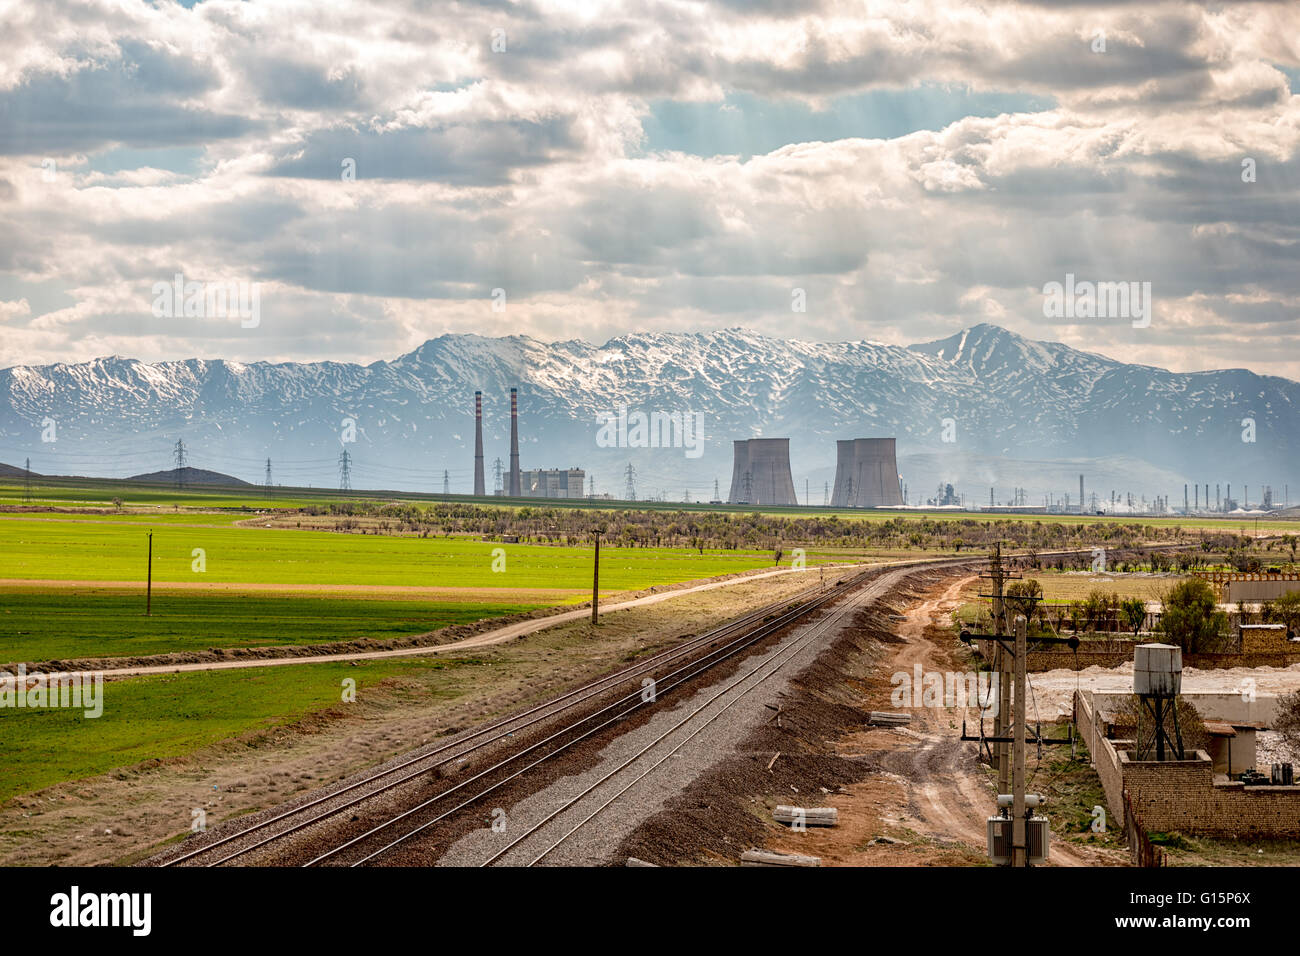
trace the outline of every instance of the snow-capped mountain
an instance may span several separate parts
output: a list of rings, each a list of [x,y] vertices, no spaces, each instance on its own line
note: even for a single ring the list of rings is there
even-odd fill
[[[790,436],[795,485],[818,505],[833,474],[836,439],[896,435],[904,481],[914,502],[932,494],[939,481],[951,482],[974,500],[986,500],[991,485],[1001,500],[1021,485],[1036,504],[1046,492],[1077,494],[1077,474],[1104,498],[1112,489],[1181,500],[1183,482],[1249,485],[1251,501],[1300,477],[1300,383],[1238,369],[1186,374],[1127,364],[1052,343],[1034,342],[994,326],[980,325],[939,341],[903,347],[864,342],[816,343],[770,338],[740,328],[697,334],[635,333],[596,346],[580,341],[545,343],[523,336],[443,335],[390,362],[249,364],[197,359],[149,364],[121,357],[0,371],[0,459],[45,473],[121,476],[172,466],[175,444],[184,441],[188,463],[260,483],[269,457],[276,483],[334,486],[341,451],[350,452],[353,487],[442,491],[444,469],[452,492],[468,492],[472,481],[473,391],[483,390],[489,490],[495,458],[508,462],[508,389],[519,387],[522,467],[582,467],[595,477],[596,491],[623,496],[630,461],[638,497],[711,499],[715,478],[725,493],[730,481],[732,439]],[[698,412],[706,438],[698,457],[684,448],[602,447],[599,417],[624,405],[634,412]]]

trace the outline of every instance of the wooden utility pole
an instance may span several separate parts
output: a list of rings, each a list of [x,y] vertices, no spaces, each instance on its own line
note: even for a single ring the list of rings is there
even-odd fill
[[[995,724],[995,736],[1004,739],[1008,736],[1011,695],[1011,676],[1007,651],[999,642],[995,642],[995,665],[998,676],[999,707]],[[994,634],[999,637],[1004,634],[1004,618],[1003,595],[1004,584],[1001,560],[1001,543],[993,544],[990,572],[992,587],[992,607]],[[1011,763],[1008,744],[1000,741],[995,746],[999,793],[1011,792]]]
[[[598,625],[598,604],[599,598],[598,594],[599,576],[600,544],[600,534],[596,532],[595,539],[595,544],[593,570],[593,583],[591,624]]]
[[[1015,711],[1013,793],[1012,847],[1011,866],[1016,867],[1026,867],[1028,861],[1026,832],[1026,783],[1025,779],[1026,749],[1025,735],[1027,718],[1026,693],[1027,622],[1023,615],[1017,615],[1014,623],[1015,635]]]
[[[147,584],[146,601],[146,616],[151,616],[151,592],[152,548],[152,541],[153,533],[151,530],[148,534]]]

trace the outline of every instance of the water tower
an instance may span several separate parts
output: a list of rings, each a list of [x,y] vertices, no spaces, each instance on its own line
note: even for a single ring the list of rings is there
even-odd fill
[[[1133,692],[1139,697],[1138,727],[1135,736],[1136,757],[1141,760],[1149,758],[1150,748],[1143,748],[1142,728],[1145,717],[1153,721],[1156,759],[1164,762],[1166,743],[1172,751],[1175,759],[1182,760],[1184,755],[1177,713],[1177,697],[1181,689],[1181,648],[1165,644],[1142,644],[1135,647]],[[1168,732],[1165,722],[1172,713],[1173,735]]]

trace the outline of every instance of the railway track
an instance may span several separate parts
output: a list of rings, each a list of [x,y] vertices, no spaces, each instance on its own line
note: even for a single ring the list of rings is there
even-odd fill
[[[216,866],[232,862],[415,780],[426,779],[429,774],[575,708],[621,684],[633,680],[766,620],[789,621],[820,603],[819,587],[812,587],[776,604],[768,605],[614,673],[595,680],[515,714],[509,715],[304,803],[217,838],[157,864],[162,867],[186,865]]]
[[[429,833],[436,826],[457,817],[563,754],[635,716],[644,715],[672,693],[845,596],[873,578],[892,578],[922,570],[966,565],[984,558],[908,562],[866,569],[824,590],[814,587],[784,601],[764,607],[628,667],[472,731],[311,800],[164,860],[159,866],[219,866],[237,862],[296,862],[303,866],[376,864]],[[587,816],[525,863],[532,865],[542,861],[753,690],[761,686],[860,602],[855,600],[817,622],[770,660],[743,672],[610,773],[574,796],[481,865],[495,864],[555,820],[567,818],[569,810],[590,810]],[[463,768],[470,757],[486,757],[499,744],[509,753],[485,768],[441,788],[440,774],[446,767]],[[641,771],[602,804],[588,806],[604,785],[630,771]],[[650,755],[708,710],[708,717],[655,762]],[[633,690],[604,704],[600,699],[643,677]],[[553,730],[547,726],[570,712],[579,715]],[[294,842],[310,843],[314,838],[319,845],[305,853]],[[379,806],[387,800],[405,806],[396,811]],[[523,745],[511,747],[508,740],[520,735]],[[346,824],[340,819],[347,811],[357,811]],[[540,739],[529,742],[526,733],[532,730]],[[1079,552],[1043,552],[1042,557]],[[652,694],[645,693],[645,681],[652,681]],[[582,714],[584,703],[597,708]],[[332,826],[345,833],[325,833]]]

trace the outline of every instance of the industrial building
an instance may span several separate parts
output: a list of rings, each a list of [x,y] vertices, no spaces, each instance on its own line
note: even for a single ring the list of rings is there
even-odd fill
[[[856,508],[893,507],[904,505],[896,456],[896,438],[861,438],[837,441],[837,461],[835,481],[831,502],[832,507]]]
[[[586,475],[582,468],[522,470],[520,464],[518,415],[518,390],[512,386],[510,390],[510,434],[509,467],[505,474],[505,487],[496,489],[496,496],[552,498],[583,498]],[[475,404],[474,495],[486,495],[484,465],[482,410],[482,391],[475,391]],[[500,462],[498,458],[497,466],[500,479]]]
[[[585,470],[577,468],[572,469],[547,469],[525,470],[521,472],[521,497],[556,498],[585,498]]]
[[[791,469],[788,438],[757,438],[734,441],[733,476],[727,503],[757,505],[797,505],[797,500]]]

